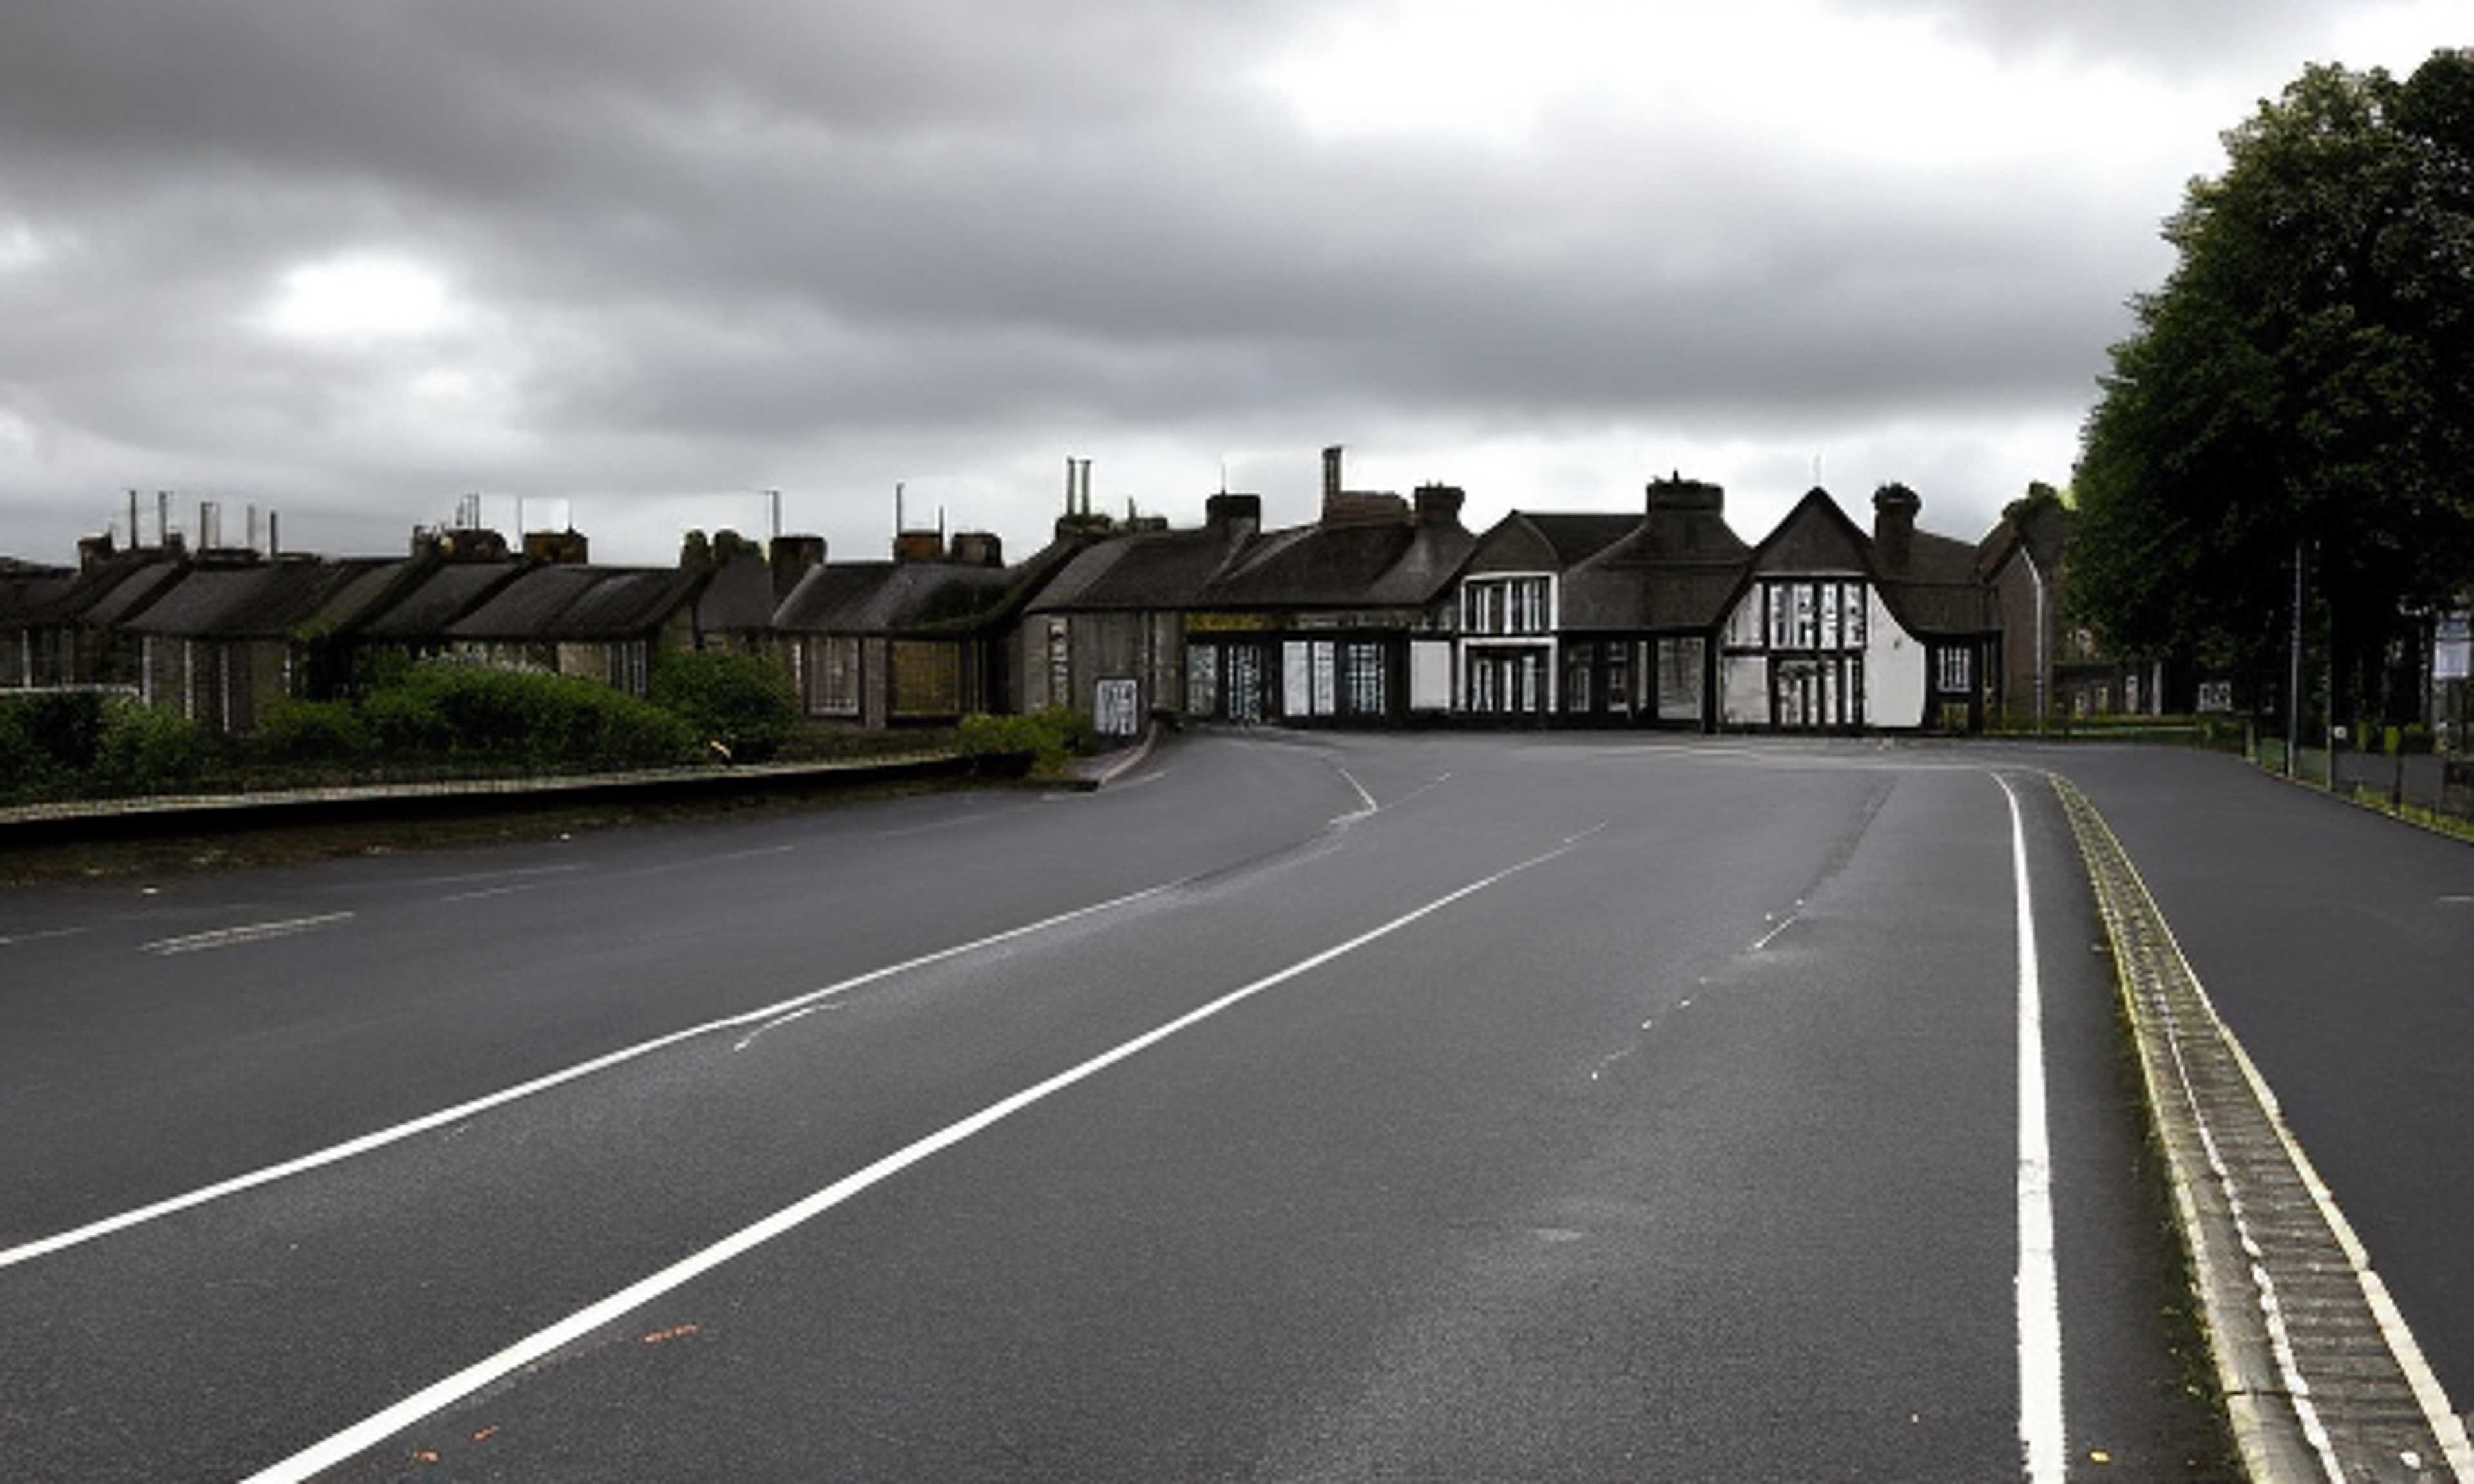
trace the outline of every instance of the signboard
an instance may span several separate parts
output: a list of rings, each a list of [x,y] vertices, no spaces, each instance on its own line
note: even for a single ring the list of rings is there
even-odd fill
[[[1261,613],[1197,611],[1184,614],[1183,627],[1187,633],[1256,633],[1268,631],[1275,627],[1272,615]]]
[[[2197,709],[2203,713],[2229,713],[2233,710],[2232,686],[2229,681],[2200,682],[2197,688]]]
[[[1140,730],[1140,706],[1138,682],[1132,679],[1104,679],[1096,682],[1093,713],[1095,730],[1103,736],[1131,736]]]
[[[2437,620],[2432,678],[2437,681],[2462,681],[2474,675],[2474,614],[2461,611],[2442,615]]]

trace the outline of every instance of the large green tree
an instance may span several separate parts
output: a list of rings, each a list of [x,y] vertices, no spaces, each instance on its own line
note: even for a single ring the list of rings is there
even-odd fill
[[[2439,51],[2402,83],[2384,71],[2316,65],[2223,137],[2230,162],[2221,178],[2195,180],[2164,231],[2179,261],[2162,288],[2133,299],[2137,331],[2111,350],[2112,367],[2086,424],[2075,484],[2081,516],[2071,558],[2071,606],[2122,652],[2179,656],[2250,675],[2263,700],[2275,696],[2297,546],[2306,552],[2316,603],[2336,633],[2338,715],[2363,705],[2404,606],[2444,601],[2474,580],[2474,51]]]

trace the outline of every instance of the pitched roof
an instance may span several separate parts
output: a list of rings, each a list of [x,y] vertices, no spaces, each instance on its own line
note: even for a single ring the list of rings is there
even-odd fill
[[[119,553],[74,574],[65,586],[51,588],[39,596],[30,596],[18,621],[30,627],[84,623],[94,625],[109,624],[126,617],[161,591],[185,569],[184,562],[158,549],[136,549]]]
[[[823,564],[810,570],[772,616],[775,627],[795,632],[865,634],[967,631],[996,610],[1023,577],[1018,569],[944,562],[875,561]]]
[[[1569,567],[1613,543],[1641,524],[1644,516],[1636,513],[1550,513],[1514,512],[1544,539],[1562,566]]]
[[[434,567],[397,597],[390,606],[369,616],[359,631],[367,637],[391,640],[414,640],[443,635],[449,625],[523,569],[523,563],[514,560],[449,562]]]
[[[1895,564],[1887,561],[1878,542],[1872,543],[1876,581],[1894,615],[1912,633],[1962,634],[1985,632],[1999,627],[1992,594],[1976,574],[1977,545],[1920,530],[1912,533],[1906,561]]]
[[[1749,568],[1751,550],[1715,509],[1654,510],[1628,534],[1575,565],[1565,576],[1559,598],[1559,617],[1567,628],[1611,630],[1706,629],[1722,621],[1727,604]]]
[[[252,562],[233,565],[190,565],[174,585],[123,625],[133,632],[210,638],[278,637],[317,617],[332,597],[376,569],[391,566],[396,558]]]
[[[1191,530],[1137,533],[1108,537],[1076,554],[1029,605],[1031,610],[1174,609],[1197,606],[1212,579],[1245,554],[1250,544],[1225,530],[1204,527]]]
[[[770,626],[775,605],[771,566],[760,551],[740,551],[718,563],[695,599],[695,624],[701,632],[762,632]]]
[[[1431,600],[1457,571],[1477,539],[1455,522],[1417,525],[1402,517],[1380,524],[1322,522],[1267,533],[1207,585],[1201,600],[1213,607],[1419,607]]]
[[[640,637],[667,619],[695,595],[710,573],[709,567],[634,568],[552,564],[525,570],[445,631],[451,638],[529,642],[586,641]]]

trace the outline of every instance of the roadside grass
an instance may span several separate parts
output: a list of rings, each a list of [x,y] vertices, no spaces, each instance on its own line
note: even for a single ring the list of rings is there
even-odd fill
[[[2414,803],[2398,802],[2370,787],[2359,785],[2349,794],[2339,796],[2359,806],[2370,809],[2436,832],[2474,843],[2474,821]]]

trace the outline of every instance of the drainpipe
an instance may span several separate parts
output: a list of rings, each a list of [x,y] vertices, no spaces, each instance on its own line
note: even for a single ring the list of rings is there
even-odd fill
[[[2035,601],[2034,698],[2034,714],[2037,732],[2041,735],[2046,730],[2047,694],[2049,690],[2047,646],[2047,584],[2033,556],[2023,544],[2022,554],[2033,581]]]

